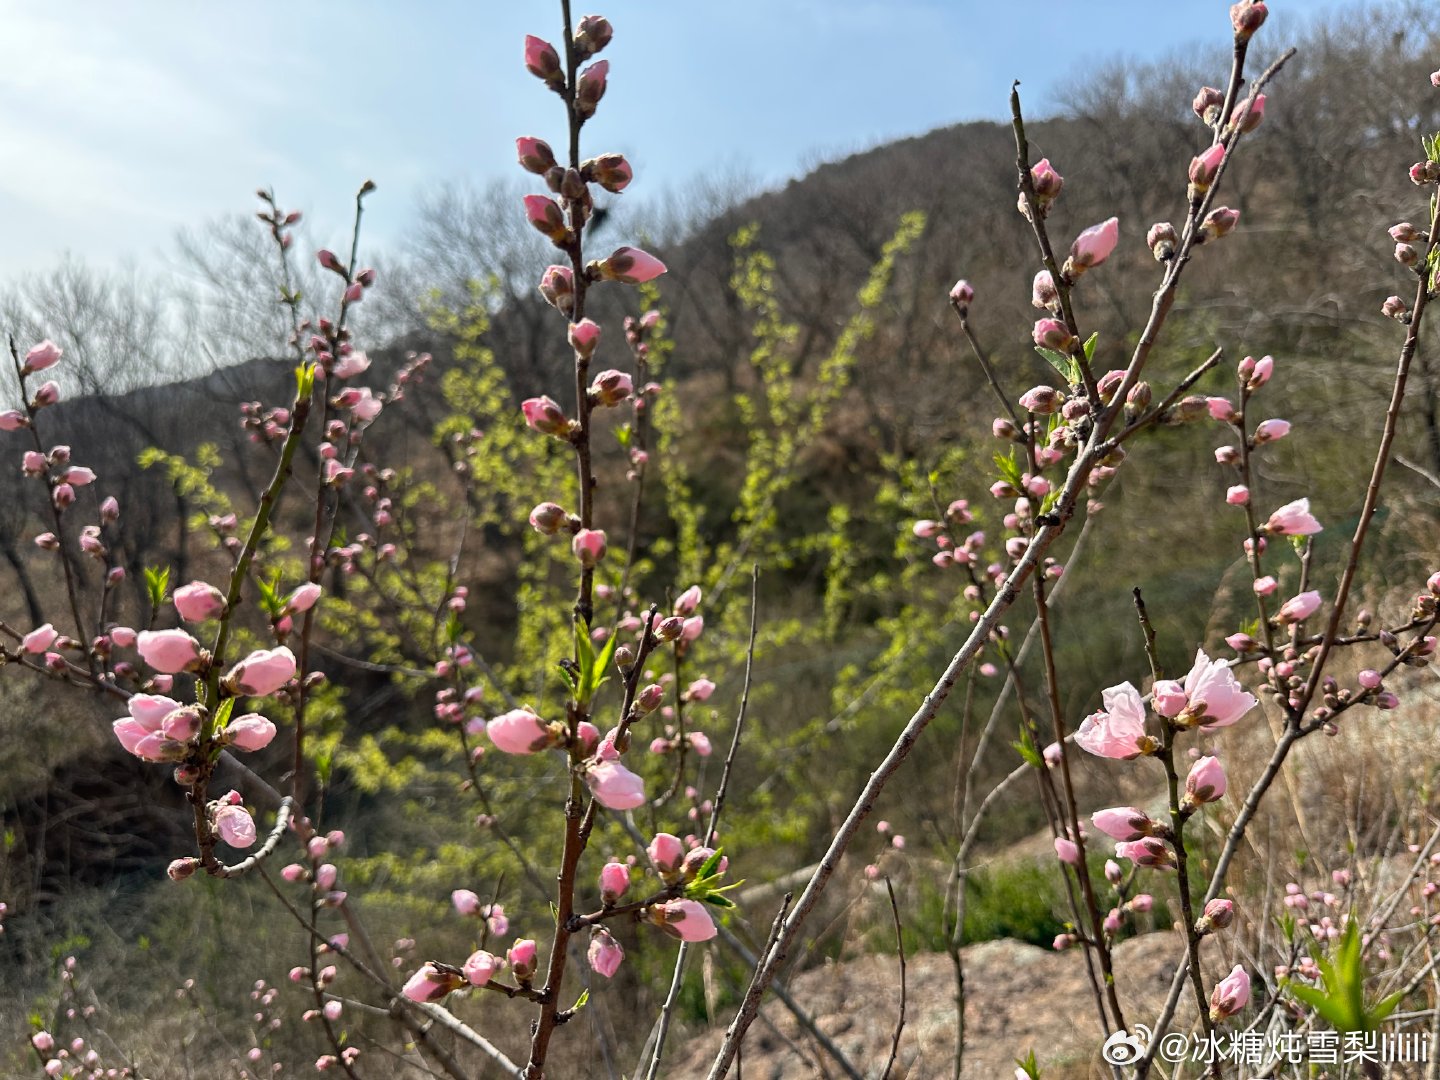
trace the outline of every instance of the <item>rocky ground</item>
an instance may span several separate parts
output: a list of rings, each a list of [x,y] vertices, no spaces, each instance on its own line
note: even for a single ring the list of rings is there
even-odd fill
[[[964,950],[967,1040],[962,1076],[967,1080],[1010,1080],[1016,1059],[1033,1049],[1047,1080],[1074,1080],[1099,1074],[1101,1036],[1080,952],[1056,953],[1008,939],[977,944]],[[873,955],[808,971],[795,978],[789,989],[860,1074],[880,1078],[889,1057],[898,1008],[897,964],[894,956]],[[955,1046],[955,977],[949,956],[923,953],[908,959],[906,1020],[892,1077],[898,1080],[938,1080],[952,1076]],[[805,1077],[842,1077],[846,1075],[780,1003],[770,1000],[746,1042],[741,1075],[747,1080],[790,1080]],[[1168,933],[1154,933],[1121,943],[1117,955],[1122,1007],[1148,1023],[1163,999],[1180,941]],[[696,1035],[666,1074],[678,1078],[704,1077],[722,1034],[719,1030]]]

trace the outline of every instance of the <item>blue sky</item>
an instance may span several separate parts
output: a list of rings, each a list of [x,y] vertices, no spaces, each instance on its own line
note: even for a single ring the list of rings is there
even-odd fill
[[[524,71],[519,59],[525,32],[558,39],[559,5],[549,0],[482,0],[204,3],[0,0],[0,280],[50,268],[68,251],[98,265],[162,266],[176,230],[253,207],[256,186],[274,186],[286,206],[306,210],[318,241],[339,240],[354,188],[368,176],[380,185],[366,222],[370,242],[390,248],[401,241],[419,196],[441,184],[517,175],[512,140],[518,133],[560,138],[559,102]],[[576,15],[598,10],[616,25],[609,92],[585,139],[588,150],[622,150],[637,167],[631,198],[652,196],[714,168],[743,168],[768,185],[799,174],[816,161],[957,121],[1003,116],[1010,80],[1020,78],[1033,112],[1054,109],[1087,64],[1121,56],[1154,60],[1196,42],[1223,44],[1228,35],[1228,0],[1056,0],[1041,6],[979,0],[744,0],[707,4],[673,0],[577,0]]]

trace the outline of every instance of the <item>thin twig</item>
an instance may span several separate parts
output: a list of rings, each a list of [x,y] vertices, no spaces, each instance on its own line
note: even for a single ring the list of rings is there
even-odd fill
[[[901,920],[891,878],[887,875],[884,879],[895,927],[899,975],[899,991],[898,1014],[889,1058],[881,1075],[881,1080],[888,1080],[898,1057],[901,1036],[905,1025],[907,998],[907,984],[906,961]]]

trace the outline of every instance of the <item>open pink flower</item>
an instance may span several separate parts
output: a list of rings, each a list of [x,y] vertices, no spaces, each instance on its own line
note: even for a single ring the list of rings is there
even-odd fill
[[[505,753],[518,754],[528,754],[549,748],[554,744],[554,736],[544,721],[527,706],[501,714],[490,720],[486,727],[486,733],[495,747]]]
[[[652,917],[665,932],[688,942],[700,942],[715,937],[718,931],[710,914],[702,903],[687,899],[679,899],[651,908]]]
[[[196,622],[217,618],[225,609],[225,599],[218,589],[211,585],[202,581],[194,581],[175,590],[172,599],[180,616],[187,621]]]
[[[1208,658],[1202,650],[1197,650],[1194,664],[1184,680],[1183,688],[1187,699],[1186,717],[1208,731],[1232,725],[1257,704],[1255,696],[1245,691],[1236,679],[1227,661]]]
[[[282,646],[269,650],[258,650],[252,653],[227,674],[226,682],[238,692],[253,696],[266,696],[282,688],[296,674],[296,660],[289,647]]]
[[[587,954],[588,961],[592,969],[606,978],[612,978],[622,964],[625,954],[624,949],[608,931],[598,928],[593,931]]]
[[[611,810],[629,810],[643,805],[646,799],[643,779],[616,761],[602,761],[592,765],[586,772],[586,782],[596,800]]]
[[[1107,758],[1127,760],[1150,751],[1153,741],[1145,732],[1145,706],[1139,691],[1129,681],[1102,691],[1104,709],[1089,716],[1082,722],[1075,735],[1075,742],[1090,753]]]
[[[156,631],[142,631],[137,636],[136,642],[139,653],[146,663],[159,672],[173,674],[184,671],[199,660],[200,644],[189,634],[180,628]]]

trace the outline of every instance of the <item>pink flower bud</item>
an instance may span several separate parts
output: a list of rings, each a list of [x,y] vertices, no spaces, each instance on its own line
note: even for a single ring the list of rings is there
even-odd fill
[[[36,408],[52,406],[60,401],[60,392],[58,384],[53,381],[47,381],[37,391],[32,403]]]
[[[1263,527],[1263,531],[1275,535],[1312,535],[1322,531],[1322,525],[1310,514],[1310,506],[1308,498],[1302,498],[1291,502],[1274,511]]]
[[[1236,485],[1228,488],[1226,498],[1227,504],[1235,506],[1243,506],[1248,505],[1250,498],[1250,493],[1248,487],[1241,485]]]
[[[316,258],[322,268],[342,275],[346,274],[346,267],[333,252],[327,249],[321,249],[316,252]]]
[[[954,284],[949,293],[949,298],[953,306],[963,315],[967,313],[968,309],[974,298],[974,291],[969,282],[961,279]]]
[[[618,193],[624,190],[633,179],[633,169],[625,158],[620,154],[610,153],[601,155],[582,164],[581,173],[587,179],[592,179],[610,193]]]
[[[1069,351],[1075,345],[1075,339],[1064,322],[1051,318],[1037,320],[1032,331],[1032,338],[1037,346],[1064,353]]]
[[[613,904],[628,890],[630,883],[630,873],[628,867],[622,863],[611,861],[603,866],[599,876],[599,883],[602,902],[607,905]]]
[[[1248,1003],[1250,995],[1250,979],[1241,966],[1236,965],[1230,974],[1215,987],[1210,1000],[1210,1016],[1212,1021],[1217,1022],[1237,1013]],[[1248,0],[1246,4],[1236,4],[1237,8],[1247,6],[1263,8],[1263,4],[1248,4]]]
[[[1302,622],[1314,614],[1321,604],[1320,592],[1312,590],[1295,596],[1285,601],[1275,616],[1276,621],[1283,624]]]
[[[552,265],[547,268],[542,277],[538,288],[544,299],[562,313],[568,316],[573,309],[574,297],[573,272],[571,268],[557,265]]]
[[[62,510],[72,505],[76,498],[75,490],[69,484],[61,483],[56,485],[52,491],[52,500],[55,507]]]
[[[216,618],[225,611],[225,598],[216,588],[202,581],[194,581],[174,591],[172,600],[180,616],[187,621],[200,622]]]
[[[1091,816],[1092,823],[1103,833],[1118,841],[1133,841],[1152,834],[1155,823],[1142,811],[1135,807],[1116,807],[1099,810]]]
[[[1173,257],[1179,240],[1177,232],[1171,222],[1161,222],[1153,225],[1147,233],[1146,242],[1156,260],[1163,262]]]
[[[552,199],[543,195],[527,195],[523,199],[527,220],[539,231],[557,245],[564,244],[569,236],[569,230],[560,206]]]
[[[25,414],[17,410],[10,410],[0,411],[0,431],[8,432],[18,430],[29,425],[29,421]]]
[[[598,53],[609,43],[613,35],[613,28],[606,18],[596,15],[588,15],[581,18],[577,24],[573,40],[577,58],[585,59]]]
[[[609,67],[608,61],[602,60],[588,66],[579,75],[575,89],[574,106],[577,116],[583,120],[593,116],[599,102],[605,94]]]
[[[605,533],[601,530],[581,529],[572,537],[572,551],[583,567],[591,568],[604,558],[607,550]]]
[[[1219,759],[1213,756],[1203,756],[1190,769],[1185,782],[1186,802],[1192,805],[1199,805],[1215,801],[1223,797],[1227,788],[1227,780],[1225,771]]]
[[[1237,41],[1247,41],[1263,24],[1268,14],[1267,5],[1259,0],[1241,0],[1231,6],[1230,15]]]
[[[571,428],[571,422],[557,403],[546,395],[538,398],[528,399],[522,402],[522,412],[528,425],[541,433],[563,438],[569,435]]]
[[[464,917],[476,916],[480,913],[481,904],[478,895],[469,889],[458,889],[451,892],[452,902],[458,914]]]
[[[481,987],[485,986],[504,964],[498,957],[481,949],[471,954],[464,964],[462,969],[466,978],[472,986]]]
[[[22,647],[25,652],[36,655],[46,652],[59,635],[51,623],[46,623],[25,635],[22,640]]]
[[[1227,207],[1218,207],[1209,212],[1200,226],[1198,239],[1201,241],[1221,238],[1233,231],[1238,224],[1241,216],[1240,211]]]
[[[1036,275],[1032,284],[1032,306],[1041,309],[1048,309],[1059,302],[1059,295],[1053,279],[1048,270],[1041,270]]]
[[[542,176],[557,164],[552,149],[544,140],[531,136],[516,138],[517,157],[520,165],[527,171]]]
[[[704,941],[714,937],[717,932],[713,919],[703,904],[693,900],[682,899],[670,901],[651,909],[651,918],[667,933],[688,942]]]
[[[1216,143],[1201,154],[1193,158],[1189,168],[1190,196],[1192,202],[1199,200],[1213,183],[1225,154],[1224,144]]]
[[[47,338],[40,343],[31,347],[26,354],[22,369],[22,373],[26,375],[47,369],[59,361],[62,355],[63,350]]]
[[[199,643],[184,630],[172,629],[157,631],[142,631],[137,635],[136,644],[142,659],[156,671],[172,674],[184,671],[199,660]]]
[[[634,809],[644,804],[646,797],[643,779],[623,766],[616,760],[595,762],[586,772],[585,780],[593,796],[601,805],[613,810],[625,810]]]
[[[1019,397],[1019,404],[1029,412],[1042,415],[1050,414],[1058,411],[1065,398],[1064,394],[1052,387],[1045,385],[1041,385],[1031,388]]]
[[[717,686],[712,680],[701,678],[692,682],[686,692],[687,700],[701,702],[708,701]]]
[[[598,406],[613,407],[630,398],[633,392],[633,382],[631,376],[618,370],[606,370],[597,375],[589,390],[592,399]]]
[[[683,842],[677,837],[668,833],[657,833],[647,847],[647,851],[652,863],[662,876],[673,874],[679,870],[686,852]]]
[[[1215,898],[1205,905],[1201,918],[1198,922],[1197,929],[1202,933],[1226,929],[1232,924],[1234,916],[1234,905],[1232,900],[1221,898]]]
[[[1047,158],[1043,158],[1031,168],[1030,173],[1036,201],[1042,207],[1046,207],[1057,199],[1064,185],[1064,179],[1053,167]]]
[[[443,970],[433,962],[427,962],[407,980],[402,989],[402,994],[411,1000],[419,1002],[437,1002],[466,983],[464,978],[449,971]]]
[[[640,284],[650,281],[666,272],[666,267],[660,260],[638,248],[623,246],[614,251],[607,259],[591,264],[596,276],[602,279],[618,281],[627,284]]]
[[[557,504],[549,502],[536,505],[529,515],[529,523],[536,531],[546,535],[554,535],[569,521],[569,514]]]
[[[592,969],[605,978],[611,978],[620,967],[625,955],[623,948],[607,930],[597,928],[592,931],[591,941],[587,951],[587,959]]]
[[[1079,867],[1081,860],[1078,846],[1070,839],[1063,837],[1055,837],[1053,842],[1056,854],[1060,862]]]
[[[1175,864],[1173,855],[1167,845],[1157,837],[1146,837],[1133,842],[1118,842],[1116,846],[1116,858],[1127,859],[1139,866],[1161,869],[1173,868]]]
[[[590,319],[584,319],[579,322],[570,325],[568,333],[569,341],[576,354],[585,359],[589,359],[593,354],[600,340],[601,327]]]
[[[214,814],[214,826],[221,839],[230,846],[239,849],[244,849],[254,845],[256,838],[256,828],[252,817],[243,806],[228,803],[219,807]]]
[[[507,952],[507,959],[512,971],[518,980],[525,981],[536,972],[537,945],[533,939],[518,939],[511,946]]]
[[[698,585],[693,585],[680,594],[675,601],[673,608],[674,615],[686,617],[694,614],[702,598],[702,591]],[[1440,574],[1436,574],[1437,584],[1440,584]]]
[[[1103,263],[1113,251],[1118,240],[1118,218],[1112,217],[1103,222],[1085,229],[1073,243],[1064,271],[1067,277],[1077,278],[1087,270]]]
[[[502,752],[514,754],[529,754],[554,746],[554,736],[546,724],[528,707],[522,707],[502,714],[490,720],[485,729],[490,741]]]
[[[1264,442],[1273,442],[1277,439],[1282,439],[1290,433],[1290,420],[1262,420],[1256,427],[1256,445],[1264,444]]]
[[[1231,127],[1238,127],[1242,133],[1248,133],[1253,131],[1259,126],[1263,119],[1267,97],[1263,93],[1258,95],[1252,100],[1247,97],[1236,106],[1231,119]]]
[[[323,589],[318,583],[308,582],[299,586],[289,594],[284,604],[284,610],[290,614],[300,613],[310,610],[322,595]]]
[[[558,54],[551,44],[533,35],[527,35],[524,47],[524,65],[529,72],[547,83],[553,90],[563,86],[564,78]]]
[[[272,721],[260,714],[249,713],[231,720],[223,733],[226,741],[238,749],[247,752],[253,752],[264,748],[274,739],[277,729]]]
[[[687,642],[698,640],[704,630],[704,616],[696,615],[685,619],[681,627],[680,640]]]
[[[296,673],[296,658],[288,647],[281,646],[271,650],[258,650],[252,653],[232,669],[225,677],[225,683],[238,693],[259,697],[266,696],[284,687]]]
[[[1364,669],[1357,675],[1357,681],[1362,688],[1368,690],[1373,690],[1377,689],[1382,685],[1383,677],[1379,672],[1373,669]]]

